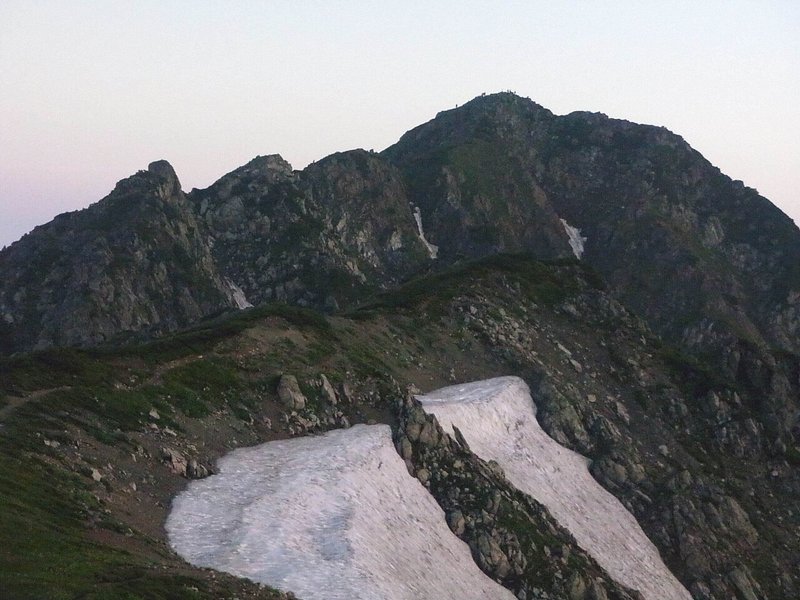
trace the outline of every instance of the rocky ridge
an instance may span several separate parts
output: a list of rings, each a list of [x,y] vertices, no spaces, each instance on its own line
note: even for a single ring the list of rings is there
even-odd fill
[[[476,563],[488,575],[514,592],[518,599],[564,598],[571,600],[631,600],[640,598],[640,594],[625,589],[611,579],[577,544],[569,532],[559,525],[542,505],[519,491],[507,481],[501,468],[496,464],[484,462],[472,453],[456,428],[455,439],[445,433],[433,415],[426,414],[416,399],[410,394],[398,402],[398,424],[394,432],[395,444],[408,469],[434,496],[444,511],[451,531],[469,545]]]
[[[335,154],[296,172],[278,155],[258,157],[204,189],[183,194],[172,169],[164,163],[120,183],[113,193],[87,211],[62,215],[0,253],[2,346],[9,350],[98,343],[124,332],[164,333],[221,310],[269,301],[282,301],[336,311],[425,270],[500,252],[526,252],[543,259],[572,257],[575,238],[586,238],[580,258],[600,271],[624,302],[642,316],[655,331],[691,350],[716,356],[719,367],[735,373],[742,344],[798,352],[800,288],[800,234],[789,218],[751,189],[726,177],[681,139],[663,128],[635,124],[588,112],[557,116],[527,99],[506,93],[479,97],[416,128],[380,154],[358,150]],[[68,290],[55,304],[51,296],[57,287]]]
[[[524,257],[498,256],[407,283],[351,316],[325,318],[311,311],[269,305],[241,312],[148,345],[95,353],[56,350],[0,361],[2,391],[10,400],[0,416],[1,473],[0,499],[11,522],[63,524],[64,506],[82,505],[89,536],[107,536],[107,528],[128,533],[113,539],[134,564],[142,554],[174,574],[177,559],[163,550],[162,520],[168,501],[186,479],[214,469],[214,459],[234,447],[360,423],[382,422],[413,431],[395,420],[390,409],[401,388],[414,383],[425,389],[507,373],[521,374],[531,387],[541,425],[555,440],[591,458],[594,477],[635,515],[668,566],[697,599],[722,599],[744,593],[767,598],[793,597],[797,589],[798,478],[791,437],[785,454],[774,454],[758,405],[746,390],[735,391],[668,347],[607,293],[592,270],[576,262],[541,264]],[[523,590],[512,565],[553,575],[524,586],[559,598],[566,589],[556,573],[572,578],[570,562],[562,562],[563,531],[551,539],[549,521],[486,466],[461,457],[467,450],[450,441],[450,454],[437,445],[430,453],[410,440],[416,473],[440,491],[449,512],[475,515],[474,545],[484,554],[483,564]],[[497,489],[503,498],[497,514],[503,515],[515,497],[525,511],[518,523],[500,522],[486,503]],[[41,495],[31,490],[52,480],[62,486],[47,493],[63,502],[51,514],[29,508]],[[606,577],[581,563],[576,567],[589,595],[595,577]],[[29,552],[0,530],[18,564]],[[39,563],[12,571],[24,574],[8,583],[16,590],[31,580],[22,576]],[[51,527],[47,531],[49,561],[62,560],[51,540]],[[72,575],[69,590],[93,584]],[[83,548],[77,554],[83,562],[96,560]],[[534,538],[535,548],[521,542]]]
[[[119,183],[108,197],[84,211],[62,215],[0,252],[0,354],[51,347],[50,351],[0,359],[7,402],[0,415],[13,414],[23,435],[71,415],[89,433],[99,426],[77,415],[84,411],[121,436],[157,403],[159,440],[148,457],[173,475],[196,476],[214,468],[211,456],[191,449],[206,433],[182,431],[165,420],[184,411],[190,425],[218,393],[252,443],[268,435],[301,435],[372,418],[388,421],[385,392],[400,382],[430,386],[509,372],[523,377],[532,389],[543,428],[557,441],[591,458],[594,477],[625,503],[694,598],[783,598],[797,595],[800,433],[798,326],[800,234],[788,218],[753,190],[727,178],[673,133],[585,112],[560,117],[510,93],[478,98],[407,133],[396,145],[379,154],[362,151],[341,152],[297,172],[276,155],[257,158],[206,189],[183,193],[171,166],[161,161]],[[118,363],[138,372],[154,363],[132,363],[114,344],[160,336],[205,319],[197,334],[174,338],[201,368],[166,382],[132,383],[104,370],[106,380],[93,380],[62,346],[105,346]],[[289,332],[274,345],[255,343],[249,322],[279,312],[289,316]],[[267,305],[272,300],[316,308],[338,316],[328,320]],[[74,468],[96,486],[113,485],[104,467]],[[205,335],[227,339],[212,351],[237,365],[207,361]],[[330,348],[346,348],[349,364],[334,376]],[[339,388],[355,382],[371,392],[354,396]],[[336,384],[332,402],[320,377],[321,370]],[[30,375],[26,364],[41,365],[55,375]],[[249,304],[260,306],[237,317],[233,312]],[[274,379],[252,383],[264,371]],[[149,400],[140,412],[139,393]]]

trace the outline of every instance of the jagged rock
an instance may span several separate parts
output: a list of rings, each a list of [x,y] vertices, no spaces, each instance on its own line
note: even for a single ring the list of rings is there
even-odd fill
[[[206,477],[210,475],[211,471],[205,466],[199,463],[194,458],[188,461],[185,474],[188,479],[201,479]]]
[[[758,533],[753,526],[748,515],[734,498],[726,495],[718,507],[721,514],[721,520],[733,533],[748,544],[754,544],[758,538]]]
[[[748,575],[742,568],[736,568],[728,574],[728,578],[733,584],[736,594],[738,600],[759,600],[759,597],[755,591]]]
[[[460,510],[455,510],[447,514],[447,519],[448,525],[455,535],[460,537],[464,534],[466,526],[464,516]]]
[[[322,395],[325,402],[333,406],[335,406],[339,403],[335,392],[327,377],[323,374],[320,375],[321,389]]]
[[[601,582],[595,579],[592,583],[589,595],[590,600],[608,600],[608,595],[605,588]]]
[[[693,597],[699,600],[712,600],[711,590],[708,585],[704,582],[700,581],[695,581],[690,587],[690,591]]]
[[[413,453],[413,449],[412,445],[410,441],[407,437],[403,436],[400,441],[398,450],[400,454],[403,459],[410,459]]]
[[[511,571],[511,566],[506,555],[502,550],[496,540],[485,534],[480,534],[475,541],[470,544],[476,557],[477,562],[481,569],[499,580],[505,579]]]
[[[465,450],[469,451],[469,446],[463,435],[459,429],[454,424],[453,428],[454,436],[455,441]]]
[[[587,584],[581,575],[574,571],[570,576],[567,585],[569,596],[569,600],[585,600],[587,592]]]
[[[278,396],[281,402],[290,410],[302,410],[306,405],[307,400],[301,391],[297,379],[292,375],[285,374],[280,377],[277,389]]]
[[[164,194],[167,196],[173,196],[181,193],[181,186],[177,176],[172,166],[165,160],[151,162],[148,166],[148,171],[162,179],[164,183]]]
[[[170,469],[174,473],[182,476],[186,475],[188,463],[186,458],[178,451],[172,448],[166,447],[161,448],[161,459]]]
[[[416,472],[416,476],[419,481],[424,485],[429,482],[430,476],[430,471],[425,468],[421,468]]]

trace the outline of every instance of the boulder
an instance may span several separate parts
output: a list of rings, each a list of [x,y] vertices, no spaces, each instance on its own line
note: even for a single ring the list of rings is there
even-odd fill
[[[163,447],[161,450],[161,455],[162,461],[170,470],[176,474],[184,476],[187,472],[187,468],[188,464],[186,458],[179,452],[173,448]]]
[[[188,461],[186,469],[186,477],[189,479],[201,479],[206,477],[210,475],[211,471],[205,466],[199,463],[196,459],[192,459]]]
[[[325,375],[321,374],[320,378],[321,392],[323,400],[327,403],[334,406],[337,405],[338,401],[336,394],[333,387]]]
[[[300,410],[306,407],[306,398],[301,391],[297,380],[295,376],[285,374],[280,377],[277,389],[278,396],[282,404],[291,410]]]

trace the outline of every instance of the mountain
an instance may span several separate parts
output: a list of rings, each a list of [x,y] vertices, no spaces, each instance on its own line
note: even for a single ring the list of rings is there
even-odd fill
[[[253,303],[276,300],[332,310],[356,304],[371,292],[387,288],[424,269],[502,252],[527,252],[545,260],[572,255],[565,226],[576,228],[585,239],[581,258],[600,272],[631,308],[643,315],[658,333],[696,350],[721,349],[747,342],[797,353],[800,235],[791,220],[753,190],[726,177],[677,136],[662,128],[638,125],[587,112],[558,117],[529,100],[507,93],[479,97],[414,129],[381,154],[356,151],[335,154],[296,173],[280,156],[259,157],[205,189],[183,194],[173,171],[166,163],[121,182],[109,196],[86,211],[64,215],[39,228],[0,254],[0,305],[7,330],[5,345],[14,349],[95,343],[129,331],[166,332],[235,304],[230,290],[240,288]],[[71,278],[65,301],[54,305],[47,294]],[[150,309],[139,315],[124,299],[116,309],[108,304],[122,295]],[[140,288],[118,290],[113,278],[141,280]],[[164,290],[158,274],[168,268],[175,289]],[[75,330],[52,322],[76,318]]]
[[[695,598],[791,598],[800,593],[800,474],[800,324],[800,230],[768,200],[726,176],[670,131],[584,112],[558,116],[525,98],[507,93],[481,96],[414,129],[381,154],[359,150],[337,153],[297,171],[277,155],[258,157],[204,189],[184,193],[172,168],[163,160],[117,184],[110,195],[85,210],[60,216],[0,252],[0,415],[0,502],[5,515],[0,589],[10,597],[113,597],[126,590],[139,597],[276,597],[274,592],[188,566],[169,550],[163,526],[170,500],[190,478],[206,476],[227,449],[368,422],[391,424],[400,452],[448,516],[451,531],[462,530],[452,515],[466,516],[462,536],[485,573],[521,597],[635,598],[593,561],[541,504],[524,494],[440,426],[433,446],[408,437],[409,423],[422,418],[405,391],[410,385],[428,392],[444,385],[512,374],[528,382],[541,428],[556,442],[589,458],[592,476],[634,516],[673,574]],[[492,512],[474,499],[502,498]],[[507,572],[494,549],[517,567]]]

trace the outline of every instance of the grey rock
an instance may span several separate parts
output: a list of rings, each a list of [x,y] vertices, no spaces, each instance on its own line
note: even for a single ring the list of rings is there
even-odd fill
[[[174,473],[182,476],[186,475],[188,463],[186,458],[178,451],[169,447],[163,447],[161,450],[161,458],[163,463]]]
[[[335,406],[338,404],[338,399],[335,392],[333,387],[326,376],[323,373],[320,377],[321,389],[323,400],[330,405]]]
[[[292,410],[301,410],[305,408],[307,400],[301,391],[296,376],[285,374],[280,377],[277,389],[278,396],[283,405]]]

